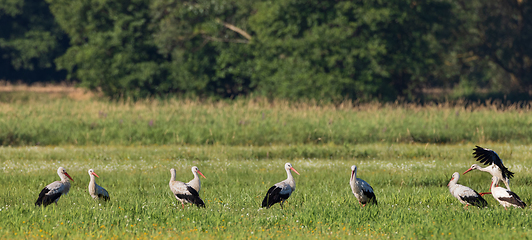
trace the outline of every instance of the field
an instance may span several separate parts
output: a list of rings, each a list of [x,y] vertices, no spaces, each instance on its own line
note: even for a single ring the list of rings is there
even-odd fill
[[[446,185],[453,171],[464,172],[474,161],[471,155],[472,145],[371,144],[358,146],[356,152],[370,152],[366,157],[326,159],[284,158],[268,159],[247,158],[249,151],[283,152],[290,149],[295,151],[298,147],[190,147],[168,146],[144,147],[5,147],[0,149],[2,174],[0,180],[7,187],[0,194],[0,238],[84,238],[88,235],[92,238],[264,238],[349,238],[353,236],[377,238],[409,238],[419,239],[433,237],[476,238],[505,236],[511,238],[531,237],[529,209],[511,209],[506,211],[489,195],[485,195],[490,207],[483,209],[471,207],[467,210],[449,194]],[[527,203],[531,204],[532,176],[530,172],[531,146],[489,145],[497,150],[516,175],[511,188]],[[178,170],[178,179],[187,181],[193,177],[189,168],[194,165],[198,166],[208,179],[202,179],[202,197],[208,206],[203,210],[189,205],[183,211],[168,189],[169,169],[173,167]],[[302,174],[295,177],[298,187],[282,211],[278,205],[270,209],[260,209],[260,203],[267,189],[273,184],[286,178],[282,165],[288,161]],[[41,209],[34,206],[38,193],[46,184],[58,179],[55,171],[59,165],[65,167],[75,181],[69,194],[61,198],[58,205]],[[359,177],[373,184],[380,205],[361,209],[349,188],[348,182],[352,163],[359,167]],[[97,183],[107,188],[111,195],[111,201],[106,203],[92,200],[87,192],[87,168],[93,168],[100,176]],[[489,173],[472,172],[462,177],[459,182],[481,191],[488,191],[490,180]],[[191,158],[175,157],[185,155]]]
[[[512,189],[528,204],[532,204],[532,140],[530,103],[507,105],[499,103],[447,103],[422,107],[414,104],[351,104],[337,105],[242,99],[231,102],[218,102],[182,100],[150,100],[134,103],[125,101],[113,103],[61,93],[41,95],[15,92],[0,95],[0,181],[4,187],[0,193],[0,239],[70,238],[143,239],[282,238],[286,239],[317,238],[410,239],[443,238],[463,239],[532,237],[529,208],[504,210],[489,194],[484,197],[490,205],[483,209],[471,207],[467,209],[449,194],[447,184],[453,172],[463,173],[475,162],[471,153],[476,144],[496,150],[516,177],[511,181]],[[187,181],[193,178],[190,168],[196,165],[208,179],[202,179],[201,195],[207,206],[204,210],[189,205],[183,210],[168,188],[171,168],[177,168],[177,180]],[[260,204],[268,188],[287,177],[282,165],[289,161],[302,175],[294,175],[298,187],[282,209],[277,205],[269,209],[261,209]],[[59,179],[55,171],[60,166],[64,167],[74,179],[70,193],[59,200],[59,204],[43,208],[34,207],[34,203],[40,191],[46,184]],[[361,208],[349,189],[350,167],[353,163],[359,167],[358,176],[371,184],[375,190],[379,205]],[[110,192],[111,202],[93,201],[87,192],[88,168],[93,168],[100,177],[95,180]],[[488,173],[473,172],[461,177],[459,183],[483,192],[489,191],[490,177]]]
[[[85,97],[82,92],[78,94],[44,93],[39,92],[30,94],[16,92],[0,93],[0,145],[19,146],[50,145],[118,145],[122,146],[143,145],[197,145],[256,146],[303,144],[314,146],[318,145],[353,145],[379,142],[394,143],[463,143],[504,142],[520,144],[532,144],[532,102],[505,104],[499,101],[477,102],[449,102],[424,106],[408,103],[392,103],[388,104],[372,103],[361,104],[349,102],[334,104],[311,102],[289,102],[281,100],[253,99],[238,99],[231,102],[221,101],[178,99],[154,99],[137,102],[124,101],[112,102],[101,100],[72,100]]]

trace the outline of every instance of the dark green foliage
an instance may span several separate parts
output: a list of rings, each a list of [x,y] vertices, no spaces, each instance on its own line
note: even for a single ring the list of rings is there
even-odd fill
[[[59,0],[48,0],[59,24],[71,37],[71,46],[65,54],[57,60],[59,68],[68,69],[69,77],[81,80],[81,85],[90,89],[100,89],[107,95],[111,97],[129,96],[133,97],[148,96],[154,92],[165,79],[168,73],[162,68],[164,61],[163,55],[158,54],[152,39],[149,24],[148,5],[149,1],[145,0],[117,1],[81,1]]]
[[[161,54],[165,55],[170,60],[165,65],[170,73],[161,93],[176,91],[202,96],[234,97],[243,94],[249,94],[254,88],[256,84],[251,83],[254,70],[253,55],[254,47],[246,37],[224,26],[229,24],[247,32],[247,20],[254,10],[252,1],[237,1],[225,2],[201,0],[193,2],[173,0],[157,0],[151,2],[151,12],[155,29],[154,40]]]
[[[411,100],[423,98],[423,88],[457,88],[456,96],[495,97],[510,93],[514,96],[528,96],[532,89],[531,77],[532,51],[530,45],[532,22],[529,17],[530,1],[462,1],[440,0],[418,1],[408,0],[372,1],[368,0],[346,1],[289,0],[259,1],[238,0],[226,1],[197,0],[193,1],[169,0],[51,0],[39,1],[5,0],[0,2],[0,69],[0,78],[15,79],[62,79],[61,72],[53,71],[55,61],[59,70],[68,73],[69,78],[92,90],[100,90],[111,98],[131,97],[135,99],[152,96],[179,95],[218,98],[230,98],[254,94],[271,98],[298,99],[313,99],[336,102],[346,99],[391,101],[400,98]],[[476,95],[479,87],[496,94]]]
[[[393,100],[399,95],[411,94],[420,84],[433,75],[434,69],[438,69],[454,35],[449,32],[455,27],[451,4],[440,1],[425,1],[421,3],[405,1],[306,1],[293,0],[289,1],[275,1],[263,3],[250,22],[256,33],[258,42],[257,65],[261,90],[264,94],[271,93],[275,97],[328,99],[337,100],[345,97],[361,99],[369,99],[377,97],[387,100]]]
[[[530,15],[532,12],[532,1],[509,0],[507,1],[483,1],[479,2],[461,1],[459,5],[466,12],[471,14],[468,19],[475,27],[469,30],[469,39],[473,40],[466,47],[474,53],[477,57],[488,59],[507,74],[506,81],[500,82],[505,86],[499,86],[503,89],[529,93],[532,89],[532,44],[532,18]]]
[[[43,1],[7,0],[0,2],[0,79],[23,80],[27,82],[53,80],[62,80],[66,77],[64,71],[56,72],[53,60],[63,54],[68,46],[68,37],[55,22],[54,17],[50,12],[47,3]]]

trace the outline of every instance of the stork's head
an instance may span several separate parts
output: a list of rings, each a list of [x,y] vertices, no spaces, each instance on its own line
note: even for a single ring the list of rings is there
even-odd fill
[[[58,174],[61,178],[61,176],[65,176],[69,178],[70,180],[74,181],[69,175],[63,167],[59,167],[57,171]]]
[[[356,177],[357,167],[356,165],[352,165],[351,168],[352,171],[351,176],[351,180],[355,175]]]
[[[88,172],[89,175],[93,175],[99,178],[99,176],[95,173],[93,169],[89,169]]]
[[[290,163],[286,163],[285,166],[285,170],[289,171],[290,170],[291,170],[298,174],[299,175],[301,174],[297,173],[299,172],[295,170]]]
[[[202,174],[197,166],[193,166],[191,169],[192,172],[195,173],[197,172],[198,173],[203,177],[206,179],[206,177]]]
[[[452,176],[447,186],[449,186],[452,181],[457,182],[459,178],[460,177],[458,172],[454,172],[452,175]]]
[[[480,166],[476,164],[473,164],[470,168],[463,173],[464,174],[468,173],[469,171],[476,170],[480,168]]]

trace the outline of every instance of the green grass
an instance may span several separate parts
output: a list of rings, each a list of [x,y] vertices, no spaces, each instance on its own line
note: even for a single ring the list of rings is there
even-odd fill
[[[419,106],[415,104],[345,104],[332,105],[309,102],[292,103],[279,100],[243,99],[227,102],[176,100],[150,100],[134,103],[114,103],[90,100],[73,100],[65,95],[14,93],[0,95],[0,145],[0,182],[4,186],[0,193],[0,238],[117,238],[122,239],[145,238],[288,238],[408,238],[516,238],[531,237],[530,209],[512,209],[505,211],[489,194],[485,197],[489,204],[489,208],[464,210],[462,205],[450,195],[446,186],[453,172],[463,172],[475,162],[471,154],[475,143],[496,150],[516,177],[511,182],[512,188],[526,203],[531,204],[532,122],[531,103],[522,103],[506,106],[497,102]],[[193,178],[190,169],[195,164],[208,178],[202,180],[201,195],[207,206],[206,210],[187,205],[184,211],[168,189],[169,168],[177,168],[177,180],[187,181]],[[302,175],[296,176],[297,188],[282,211],[278,205],[268,210],[258,208],[270,185],[287,178],[282,165],[289,161]],[[33,206],[39,192],[47,184],[58,179],[56,169],[62,165],[75,180],[70,193],[60,199],[59,205],[41,209]],[[359,166],[359,177],[369,182],[375,189],[380,206],[361,209],[352,195],[348,183],[352,164]],[[112,201],[105,203],[93,201],[87,192],[88,168],[93,168],[100,177],[96,181],[110,192]],[[459,183],[483,192],[488,190],[491,178],[487,173],[473,172],[461,177]]]
[[[393,143],[465,143],[503,142],[525,144],[532,144],[532,103],[518,103],[506,106],[498,102],[445,104],[422,106],[414,104],[358,104],[347,103],[334,105],[309,102],[291,103],[280,100],[242,99],[229,102],[194,101],[170,99],[166,101],[149,100],[133,103],[112,103],[104,101],[85,100],[77,101],[66,97],[48,98],[41,95],[29,95],[19,96],[13,93],[3,104],[0,100],[0,144],[5,146],[66,145],[90,146],[99,145],[120,145],[124,146],[177,144],[184,145],[260,146],[297,144],[326,145],[348,145],[380,142]]]
[[[471,155],[474,145],[397,144],[381,143],[349,146],[311,146],[307,145],[248,147],[213,146],[185,147],[181,146],[89,147],[66,146],[60,147],[0,147],[0,181],[4,189],[0,192],[0,238],[99,238],[142,239],[165,238],[284,238],[288,239],[315,238],[394,238],[421,239],[434,237],[460,239],[532,237],[530,208],[505,210],[489,195],[484,196],[490,205],[484,209],[471,208],[464,210],[462,205],[450,195],[446,186],[453,172],[462,172],[475,162]],[[488,144],[495,149],[515,176],[511,183],[512,189],[528,204],[532,203],[532,174],[530,168],[532,161],[531,145]],[[203,210],[189,205],[184,210],[171,194],[168,185],[170,168],[177,168],[177,179],[188,182],[192,177],[190,167],[197,165],[207,178],[202,180],[201,196],[208,206]],[[302,174],[295,176],[297,188],[282,210],[276,205],[270,209],[260,209],[259,206],[268,188],[273,184],[287,177],[282,166],[288,161]],[[70,193],[60,199],[57,207],[37,208],[34,203],[40,190],[47,184],[58,179],[56,172],[58,166],[64,166],[74,180]],[[353,163],[359,167],[359,176],[374,187],[379,203],[377,207],[360,208],[349,187],[350,167]],[[87,192],[88,168],[93,168],[100,177],[96,182],[110,191],[111,201],[104,203],[92,200]],[[490,177],[487,173],[473,172],[461,177],[459,183],[481,191],[488,191]]]

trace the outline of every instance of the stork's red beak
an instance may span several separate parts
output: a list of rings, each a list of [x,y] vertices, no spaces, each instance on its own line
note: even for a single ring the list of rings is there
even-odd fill
[[[197,172],[206,179],[206,177],[198,170]]]
[[[93,175],[99,178],[99,176],[94,172],[92,172],[92,176]]]
[[[74,181],[70,176],[69,174],[65,172],[64,174],[71,180]]]
[[[300,175],[292,166],[290,169],[299,175]]]
[[[467,173],[473,169],[471,168],[468,169],[468,170],[463,173],[463,175]]]

